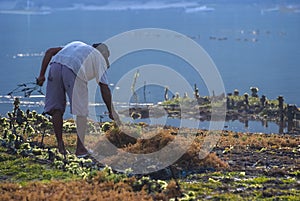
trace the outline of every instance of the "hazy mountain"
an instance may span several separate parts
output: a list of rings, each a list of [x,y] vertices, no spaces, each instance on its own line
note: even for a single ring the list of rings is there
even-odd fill
[[[0,0],[0,10],[15,10],[30,9],[39,10],[65,8],[81,9],[80,5],[90,6],[94,6],[98,7],[107,6],[114,7],[122,9],[132,9],[130,8],[139,9],[152,9],[175,8],[184,8],[189,7],[191,8],[205,5],[224,4],[253,4],[288,5],[299,4],[298,0],[241,0]],[[87,9],[93,9],[92,7]],[[118,6],[121,5],[122,7]]]

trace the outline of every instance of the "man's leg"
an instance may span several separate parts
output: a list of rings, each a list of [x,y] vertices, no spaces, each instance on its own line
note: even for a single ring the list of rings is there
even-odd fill
[[[84,140],[87,129],[87,117],[85,116],[76,116],[76,120],[77,136],[77,146],[75,154],[78,155],[82,155],[87,153],[87,151],[84,145]]]
[[[62,65],[61,65],[57,63],[52,63],[49,70],[48,81],[46,90],[45,105],[44,111],[52,116],[52,121],[58,145],[59,152],[63,154],[65,154],[66,153],[63,140],[62,137],[63,115],[66,105],[66,98],[65,93],[64,86],[62,82]]]
[[[62,136],[63,120],[63,113],[59,110],[54,110],[52,114],[52,121],[56,138],[57,140],[58,145],[58,149],[61,154],[65,154],[66,152]]]
[[[84,146],[84,141],[85,135],[87,131],[87,127],[88,105],[88,93],[87,82],[82,80],[74,74],[74,72],[67,67],[63,67],[62,72],[64,85],[65,89],[70,101],[70,109],[72,114],[76,115],[76,119],[77,139],[77,146],[75,154],[78,156],[78,155],[82,155],[87,153],[87,151],[85,147]]]

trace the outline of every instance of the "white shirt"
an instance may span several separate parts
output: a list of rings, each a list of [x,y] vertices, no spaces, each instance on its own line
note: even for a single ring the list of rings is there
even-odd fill
[[[100,82],[104,84],[108,84],[107,73],[106,74],[107,65],[105,60],[101,53],[98,50],[91,46],[79,41],[75,41],[68,44],[61,50],[52,58],[50,63],[59,63],[66,66],[72,70],[79,78],[87,82],[95,78],[98,84]]]

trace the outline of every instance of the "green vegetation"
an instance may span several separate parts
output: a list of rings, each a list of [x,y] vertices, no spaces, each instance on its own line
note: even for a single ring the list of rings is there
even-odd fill
[[[42,182],[54,180],[69,180],[79,178],[78,176],[65,171],[61,171],[55,168],[51,165],[41,164],[30,158],[26,157],[22,157],[15,155],[5,153],[5,151],[2,147],[0,158],[0,175],[2,175],[1,180],[6,181],[22,183],[30,181],[42,181]]]
[[[207,173],[199,175],[192,175],[181,181],[182,187],[189,192],[193,192],[191,197],[186,195],[186,200],[196,197],[201,200],[205,199],[214,200],[274,200],[278,199],[279,200],[283,199],[290,200],[297,200],[300,194],[299,181],[292,179],[274,177],[256,176],[252,176],[248,175],[244,172],[218,172],[216,173]]]
[[[72,154],[76,145],[76,138],[74,121],[68,119],[64,123],[64,138],[67,149],[72,153],[64,155],[58,153],[50,119],[33,111],[24,112],[15,107],[13,112],[0,119],[0,200],[118,200],[126,198],[130,200],[207,200],[298,200],[300,196],[300,136],[292,135],[263,134],[222,131],[219,141],[210,154],[204,159],[198,159],[199,152],[205,137],[209,135],[209,131],[197,130],[182,130],[186,134],[193,133],[194,141],[184,155],[171,167],[175,169],[168,175],[171,169],[154,174],[144,175],[133,175],[130,169],[123,173],[119,173],[106,166],[99,164],[92,158],[85,159],[79,158]],[[139,124],[126,131],[123,130],[112,123],[107,122],[101,125],[90,121],[90,132],[100,131],[100,136],[105,137],[122,150],[134,153],[149,153],[159,150],[176,137],[180,138],[183,144],[187,135],[180,135],[176,128],[159,129],[149,127],[145,124]],[[94,135],[87,136],[87,140],[94,141]],[[138,139],[130,137],[126,133],[134,134]],[[123,158],[117,162],[130,162]],[[105,144],[100,142],[101,147],[105,150]],[[154,136],[150,138],[142,138],[148,135]]]

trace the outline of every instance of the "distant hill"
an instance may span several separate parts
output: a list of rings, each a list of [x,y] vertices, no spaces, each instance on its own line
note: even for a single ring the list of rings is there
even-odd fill
[[[28,7],[40,8],[43,7],[60,8],[69,7],[75,4],[101,5],[104,5],[113,2],[119,2],[123,4],[127,2],[131,3],[138,2],[138,4],[142,4],[148,2],[153,2],[174,3],[178,2],[183,3],[193,2],[200,4],[198,5],[211,4],[227,4],[232,3],[239,4],[237,3],[246,4],[299,4],[299,0],[266,0],[262,1],[258,0],[159,0],[161,1],[155,0],[100,0],[102,1],[96,0],[0,0],[0,9],[24,9]]]

